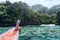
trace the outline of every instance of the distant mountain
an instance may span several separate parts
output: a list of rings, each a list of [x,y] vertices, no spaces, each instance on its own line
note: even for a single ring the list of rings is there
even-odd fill
[[[40,13],[47,13],[48,8],[40,4],[35,4],[37,5],[32,5],[31,8],[33,11]]]
[[[48,10],[48,14],[56,14],[56,12],[60,9],[60,5],[56,5],[52,7]]]
[[[56,13],[60,8],[60,3],[59,5],[55,5],[52,7],[48,9],[48,8],[40,4],[35,4],[37,5],[32,5],[31,8],[32,10],[41,14],[41,13],[46,14],[44,13],[52,14],[56,14]]]

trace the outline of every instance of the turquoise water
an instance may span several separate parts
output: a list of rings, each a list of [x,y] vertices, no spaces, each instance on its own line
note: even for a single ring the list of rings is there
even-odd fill
[[[0,27],[0,34],[4,33],[10,29],[12,28],[10,27]]]
[[[38,26],[33,26],[32,24],[31,26],[23,26],[20,35],[19,35],[19,40],[60,40],[60,26],[55,26],[55,25],[42,25],[40,26],[39,24]],[[5,32],[7,30],[11,28],[7,28],[7,27],[6,28],[0,28],[0,33]],[[2,30],[2,29],[5,29],[5,30]],[[1,30],[2,30],[2,31]]]

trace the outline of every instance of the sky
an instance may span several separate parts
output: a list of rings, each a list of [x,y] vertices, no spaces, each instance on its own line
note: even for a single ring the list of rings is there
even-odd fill
[[[17,1],[17,2],[21,1],[26,3],[30,6],[37,4],[41,4],[49,8],[53,7],[52,6],[60,4],[60,0],[9,0],[11,2],[16,2]],[[5,2],[7,0],[1,0],[0,2]]]

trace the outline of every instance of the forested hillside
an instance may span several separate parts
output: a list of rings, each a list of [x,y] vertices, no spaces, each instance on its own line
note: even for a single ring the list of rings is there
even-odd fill
[[[25,3],[20,1],[21,2],[16,2],[12,3],[8,1],[7,1],[3,3],[0,3],[0,26],[15,26],[16,20],[19,19],[21,20],[21,24],[19,24],[23,26],[24,25],[34,25],[47,24],[55,24],[56,22],[56,10],[54,9],[60,8],[60,6],[57,5],[52,7],[53,8],[48,9],[48,8],[44,6],[39,4],[35,5],[32,5],[30,9],[30,6]]]
[[[38,13],[42,14],[46,14],[48,10],[48,8],[40,4],[35,4],[37,5],[32,5],[31,8],[32,10]]]
[[[57,14],[55,13],[59,10],[57,9],[60,9],[60,5],[55,5],[48,10],[48,14]]]
[[[60,9],[60,4],[58,5],[54,5],[53,7],[49,8],[46,7],[40,4],[35,4],[37,5],[32,5],[31,8],[32,10],[41,14],[45,14],[46,13],[50,15],[53,14],[57,14],[55,13],[59,10],[57,9]]]

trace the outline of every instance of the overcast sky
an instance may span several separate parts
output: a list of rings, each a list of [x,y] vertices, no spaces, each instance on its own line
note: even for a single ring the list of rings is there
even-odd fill
[[[55,5],[56,5],[60,4],[60,0],[8,0],[12,2],[21,1],[27,3],[29,6],[37,4],[41,4],[49,8]],[[0,2],[3,2],[7,0],[5,0],[1,0]]]

